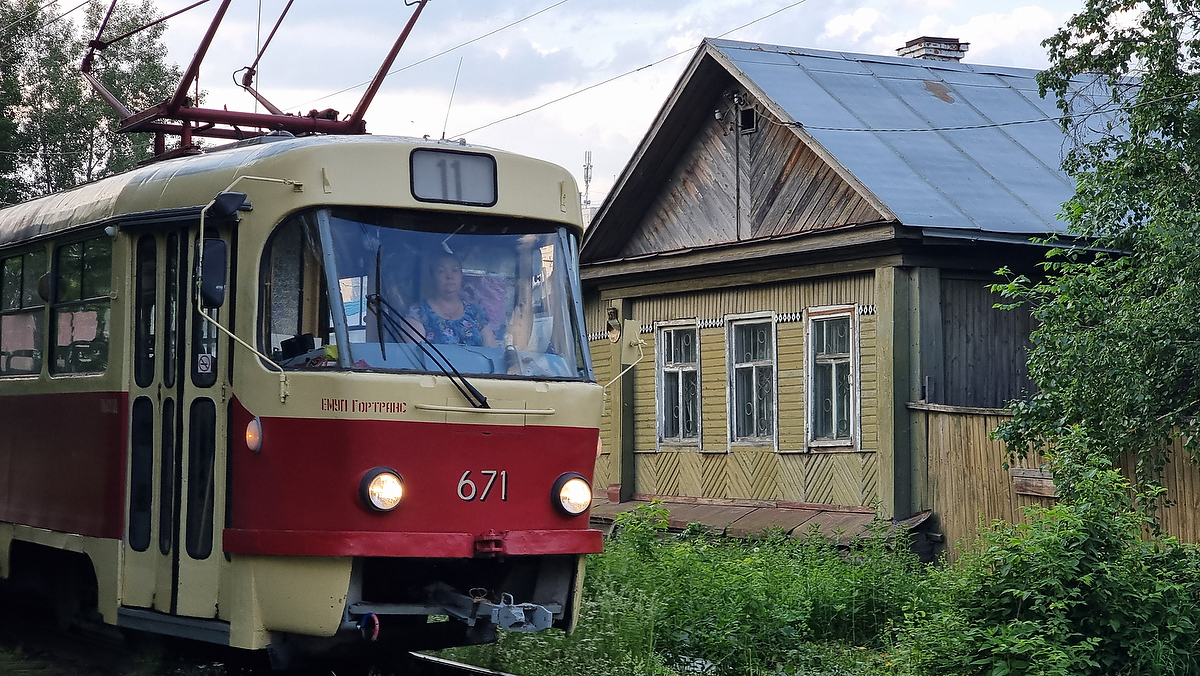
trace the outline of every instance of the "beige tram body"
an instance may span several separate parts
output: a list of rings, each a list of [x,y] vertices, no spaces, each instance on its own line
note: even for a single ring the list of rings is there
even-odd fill
[[[352,556],[228,554],[222,543],[230,446],[223,441],[240,435],[224,413],[233,396],[256,417],[354,421],[402,421],[486,426],[599,428],[602,391],[591,379],[576,381],[496,379],[480,384],[499,413],[469,410],[450,378],[440,374],[329,370],[288,370],[282,397],[279,374],[258,355],[220,336],[215,385],[201,392],[181,370],[183,393],[173,409],[186,416],[188,399],[201,395],[214,399],[217,409],[212,554],[198,561],[183,553],[183,527],[160,523],[162,487],[154,481],[151,533],[174,527],[172,556],[153,546],[134,552],[127,539],[132,495],[128,404],[142,396],[154,401],[157,422],[164,393],[160,373],[147,388],[134,380],[135,250],[140,236],[156,237],[155,307],[166,308],[168,288],[165,241],[172,231],[195,241],[199,208],[243,176],[283,179],[289,184],[245,179],[234,189],[247,194],[250,208],[239,213],[235,224],[212,220],[204,227],[228,241],[237,233],[229,270],[237,282],[217,318],[248,344],[258,346],[263,252],[274,229],[291,214],[318,207],[346,206],[512,217],[560,224],[578,238],[582,231],[577,189],[569,172],[548,163],[487,148],[413,139],[364,136],[262,140],[150,165],[57,194],[0,210],[0,261],[41,249],[49,268],[61,244],[82,238],[110,237],[111,249],[107,367],[100,373],[54,374],[47,354],[36,373],[0,376],[0,400],[80,393],[114,393],[99,403],[101,416],[123,416],[124,501],[121,538],[98,537],[21,521],[0,511],[0,577],[9,577],[14,542],[85,554],[96,577],[97,609],[106,623],[202,638],[250,650],[269,646],[275,633],[329,638],[343,628],[354,568]],[[495,159],[496,199],[492,207],[422,201],[412,196],[409,154],[422,149],[480,152]],[[195,292],[190,288],[179,296],[180,359],[190,359]],[[406,406],[340,410],[329,401],[406,402]],[[160,421],[155,423],[153,477],[159,477],[163,460]],[[174,491],[187,511],[188,472],[180,469]],[[173,457],[182,469],[188,461],[186,433],[178,436]],[[62,464],[91,451],[85,446],[54,450]],[[78,416],[70,409],[53,412],[61,427],[70,428]],[[41,308],[46,335],[58,330],[50,318],[51,300]],[[52,427],[40,432],[53,441],[75,438]],[[166,331],[159,326],[154,350],[162,360]],[[30,452],[9,441],[8,455]],[[580,575],[575,575],[573,598],[577,604]],[[553,416],[520,413],[553,409]],[[69,493],[78,479],[63,482]],[[190,517],[176,512],[180,525]],[[10,420],[5,425],[33,424]]]

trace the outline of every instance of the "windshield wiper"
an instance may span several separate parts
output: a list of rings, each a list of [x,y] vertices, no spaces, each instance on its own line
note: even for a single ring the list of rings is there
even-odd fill
[[[400,342],[402,334],[411,343],[415,344],[451,381],[468,402],[475,408],[490,408],[486,397],[476,388],[456,369],[451,361],[420,331],[416,330],[410,319],[395,310],[395,308],[378,294],[373,294],[367,297],[367,307],[374,313],[381,328],[381,345],[382,341],[382,328],[386,328],[390,336]]]

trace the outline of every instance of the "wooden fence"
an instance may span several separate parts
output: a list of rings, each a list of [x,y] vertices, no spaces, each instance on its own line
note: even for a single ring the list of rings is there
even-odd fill
[[[1055,499],[1052,478],[1041,469],[1042,457],[1033,457],[1013,462],[1009,469],[1004,466],[1009,459],[1002,442],[990,439],[990,433],[1011,416],[1002,410],[911,404],[917,435],[923,436],[926,464],[916,469],[918,485],[924,478],[923,507],[932,510],[951,554],[959,542],[976,534],[980,525],[999,519],[1012,522],[1026,521],[1023,506],[1048,505]],[[1189,542],[1200,542],[1200,467],[1190,461],[1178,443],[1161,478],[1172,506],[1162,509],[1161,520],[1167,532]],[[1132,458],[1126,458],[1122,465],[1126,476],[1132,476]]]

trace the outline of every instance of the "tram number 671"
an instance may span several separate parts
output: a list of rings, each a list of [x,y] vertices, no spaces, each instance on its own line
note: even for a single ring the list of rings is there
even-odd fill
[[[458,482],[457,491],[458,497],[465,501],[473,501],[477,495],[480,502],[486,500],[491,493],[498,476],[500,480],[500,501],[507,501],[508,485],[508,478],[507,471],[487,470],[480,471],[487,479],[486,483],[480,492],[477,485],[470,477],[472,470],[466,470]]]

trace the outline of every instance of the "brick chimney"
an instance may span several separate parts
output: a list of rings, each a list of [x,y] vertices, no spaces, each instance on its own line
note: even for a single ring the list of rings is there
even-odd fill
[[[940,61],[959,61],[964,57],[970,43],[961,42],[956,38],[922,36],[907,42],[905,46],[896,50],[899,56]]]

